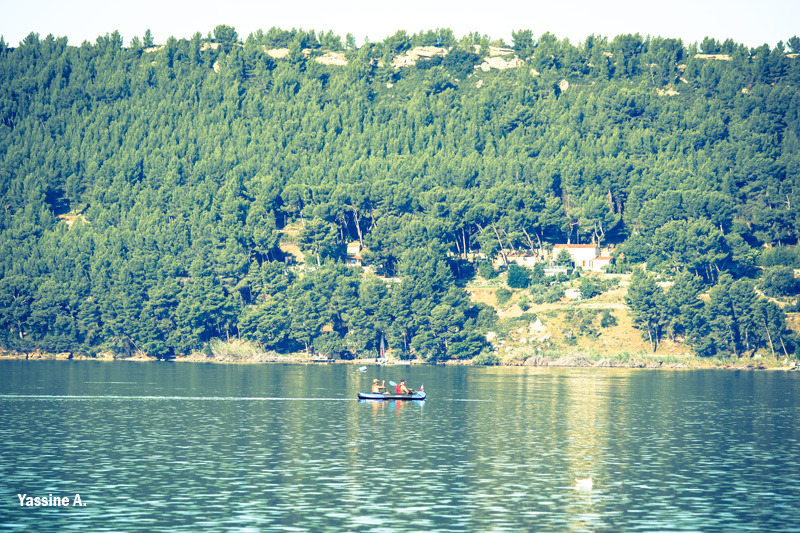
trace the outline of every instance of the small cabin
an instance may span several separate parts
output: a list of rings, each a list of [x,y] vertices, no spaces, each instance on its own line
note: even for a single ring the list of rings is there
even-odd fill
[[[360,241],[354,241],[346,245],[346,253],[345,264],[348,266],[359,267],[363,267],[363,259],[361,255],[363,248]]]
[[[590,270],[597,272],[602,272],[603,267],[612,263],[613,258],[609,256],[601,256],[593,259],[590,264]]]
[[[532,268],[538,263],[543,262],[544,257],[533,253],[513,253],[507,255],[508,264],[515,263],[520,266]]]

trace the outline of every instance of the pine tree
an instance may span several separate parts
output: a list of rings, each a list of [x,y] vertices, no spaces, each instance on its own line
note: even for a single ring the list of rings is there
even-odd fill
[[[664,293],[654,280],[640,269],[634,269],[625,303],[630,307],[630,313],[635,327],[641,330],[643,337],[650,342],[651,351],[655,352],[658,347],[665,322],[665,311],[666,305]]]

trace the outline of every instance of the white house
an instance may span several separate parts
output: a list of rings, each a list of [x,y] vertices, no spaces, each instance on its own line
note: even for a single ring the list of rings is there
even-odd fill
[[[586,270],[592,269],[592,261],[600,256],[600,246],[597,244],[557,244],[553,246],[552,255],[552,260],[555,261],[559,253],[563,250],[567,250],[571,257],[575,267],[580,267]]]

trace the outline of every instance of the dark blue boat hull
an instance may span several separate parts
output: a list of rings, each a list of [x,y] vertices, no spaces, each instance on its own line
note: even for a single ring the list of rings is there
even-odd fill
[[[358,399],[369,400],[426,400],[426,392],[419,392],[412,394],[408,394],[402,395],[394,394],[366,393],[358,392]]]

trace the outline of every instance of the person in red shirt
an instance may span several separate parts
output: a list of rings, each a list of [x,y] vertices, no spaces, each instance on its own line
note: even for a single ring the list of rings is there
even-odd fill
[[[403,378],[396,386],[396,394],[413,394],[413,391],[410,389],[408,389],[405,383],[405,381]]]

